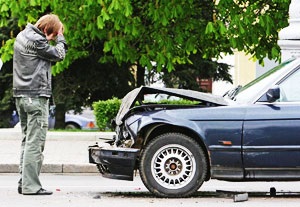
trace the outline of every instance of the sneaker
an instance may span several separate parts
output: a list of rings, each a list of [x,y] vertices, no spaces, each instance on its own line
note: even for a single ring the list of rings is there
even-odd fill
[[[17,189],[19,194],[22,194],[22,187],[19,186],[18,189]]]
[[[46,190],[42,188],[40,190],[35,193],[25,193],[22,195],[51,195],[54,193],[51,191]]]

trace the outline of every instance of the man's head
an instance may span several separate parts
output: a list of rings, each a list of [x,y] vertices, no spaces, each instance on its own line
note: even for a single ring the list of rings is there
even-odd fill
[[[43,16],[36,22],[35,26],[40,30],[46,35],[47,40],[54,40],[62,26],[62,24],[58,16],[54,14],[48,14]]]

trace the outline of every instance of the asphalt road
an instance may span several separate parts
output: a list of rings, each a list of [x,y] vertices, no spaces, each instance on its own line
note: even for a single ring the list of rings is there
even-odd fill
[[[44,188],[54,191],[54,194],[50,196],[29,196],[19,195],[16,190],[18,177],[18,174],[0,174],[0,207],[40,207],[44,206],[51,207],[118,207],[126,206],[127,207],[168,207],[172,206],[181,207],[196,207],[200,206],[211,207],[248,206],[263,207],[267,206],[278,207],[287,206],[300,207],[300,182],[265,182],[237,183],[218,181],[213,180],[205,183],[199,191],[191,198],[183,198],[171,199],[157,198],[150,194],[137,176],[134,182],[105,179],[95,174],[43,174],[41,178]],[[232,194],[227,194],[227,191],[244,193],[248,193],[248,200],[243,202],[234,202]],[[277,196],[273,197],[269,196],[269,191],[272,186],[277,190]],[[223,191],[226,191],[225,195]]]

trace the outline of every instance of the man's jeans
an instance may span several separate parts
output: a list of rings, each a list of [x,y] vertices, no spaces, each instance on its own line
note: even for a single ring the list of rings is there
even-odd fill
[[[45,97],[16,97],[16,107],[18,112],[22,130],[22,135],[21,150],[19,170],[21,177],[19,184],[20,188],[22,185],[22,193],[35,193],[42,188],[39,178],[39,176],[43,160],[43,154],[48,126],[49,100]]]

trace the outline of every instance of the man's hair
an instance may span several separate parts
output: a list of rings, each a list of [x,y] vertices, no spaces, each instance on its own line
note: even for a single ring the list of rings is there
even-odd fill
[[[61,22],[58,16],[54,14],[48,14],[43,16],[36,22],[35,26],[40,30],[43,32],[45,30],[46,35],[49,35],[53,33],[57,33],[59,30]]]

